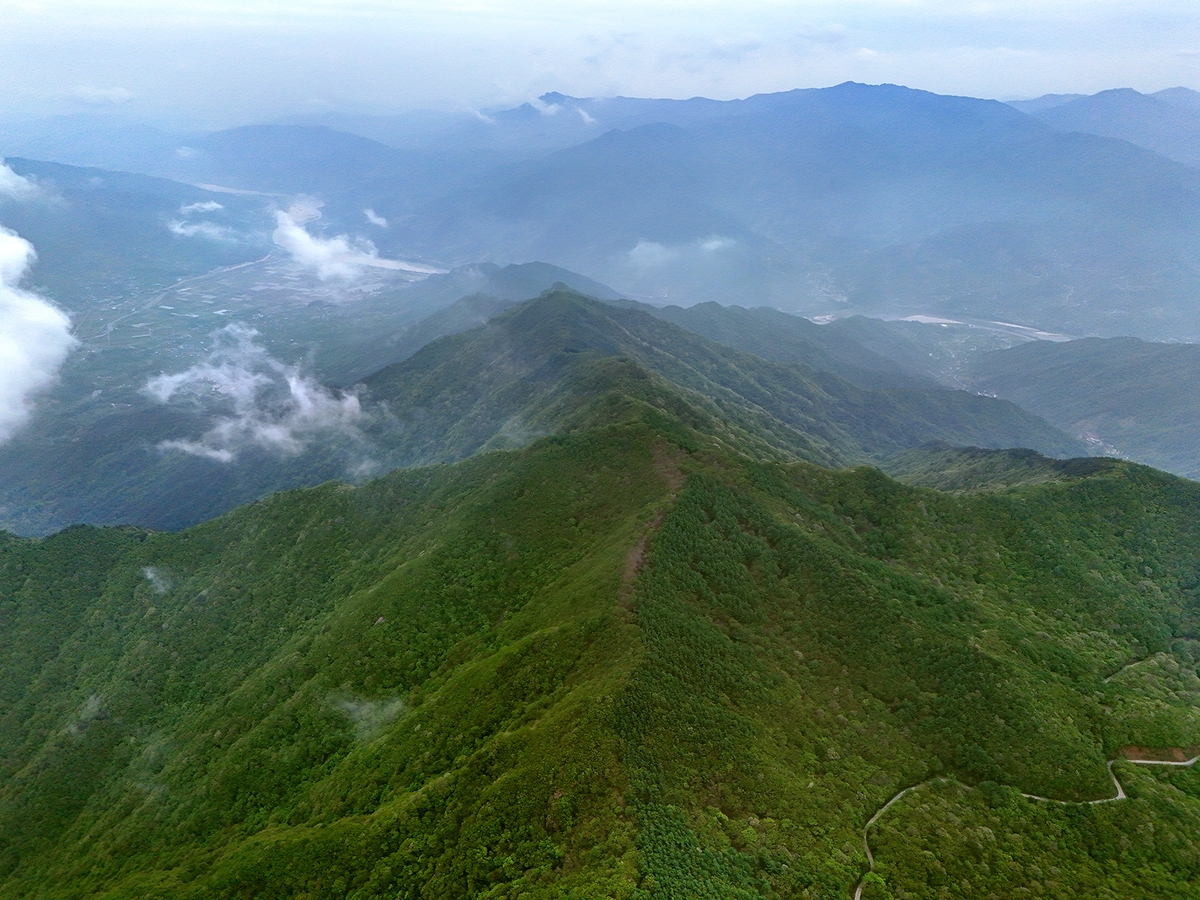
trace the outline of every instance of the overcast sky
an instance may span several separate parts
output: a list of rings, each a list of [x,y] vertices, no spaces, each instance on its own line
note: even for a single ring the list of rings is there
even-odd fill
[[[1138,2],[1119,0],[876,0],[816,3],[763,0],[614,0],[610,2],[333,0],[0,0],[0,114],[107,110],[142,119],[212,127],[266,120],[287,114],[336,110],[385,113],[424,108],[483,108],[515,104],[552,89],[578,96],[610,95],[724,98],[846,81],[891,82],[939,92],[1005,99],[1129,86],[1146,92],[1179,85],[1200,89],[1200,4],[1193,0]]]

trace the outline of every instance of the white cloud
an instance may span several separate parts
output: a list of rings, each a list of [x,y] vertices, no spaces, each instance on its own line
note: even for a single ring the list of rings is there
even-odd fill
[[[674,260],[678,254],[676,251],[658,242],[640,240],[637,244],[628,254],[630,260],[636,268],[643,271],[662,266]]]
[[[576,107],[576,110],[581,117],[584,123],[590,125],[595,123],[595,118],[588,114],[587,111],[580,107]]]
[[[348,717],[355,728],[358,740],[369,740],[377,735],[406,711],[406,705],[403,700],[396,698],[377,700],[362,700],[350,697],[333,698],[333,705]]]
[[[258,331],[234,323],[214,334],[215,347],[206,360],[180,373],[160,375],[146,383],[145,392],[161,403],[188,402],[204,407],[221,408],[208,431],[199,440],[168,440],[158,445],[161,450],[176,450],[222,462],[231,462],[245,449],[256,447],[283,456],[299,454],[318,433],[334,431],[357,435],[356,424],[363,415],[358,399],[353,393],[335,394],[302,373],[298,367],[283,365],[256,342]]]
[[[203,201],[182,205],[179,210],[180,215],[187,215],[194,212],[209,212],[225,209],[221,203],[214,201]]]
[[[134,95],[128,89],[121,87],[103,88],[95,86],[77,86],[71,91],[71,95],[76,99],[95,104],[122,104],[132,99]]]
[[[76,719],[68,724],[65,729],[68,734],[75,736],[82,734],[93,721],[106,715],[101,694],[92,693],[82,706]]]
[[[421,274],[438,274],[445,270],[378,257],[377,248],[368,240],[352,240],[346,234],[330,238],[323,238],[312,235],[303,227],[304,223],[320,217],[320,204],[311,200],[300,200],[287,210],[276,212],[277,226],[272,236],[275,244],[288,252],[296,263],[315,270],[321,280],[337,279],[352,280],[360,276],[366,268],[382,268]]]
[[[704,254],[711,254],[734,247],[737,243],[734,239],[717,235],[713,235],[707,238],[697,240],[689,244],[670,246],[657,242],[641,240],[627,254],[630,263],[639,271],[644,273],[652,269],[659,268],[684,260],[694,263],[699,260],[697,250]]]
[[[154,567],[144,567],[142,570],[142,575],[149,583],[154,591],[159,594],[164,594],[172,588],[170,580],[159,570]]]
[[[378,215],[371,207],[363,210],[365,217],[369,223],[384,228],[388,228],[388,221],[385,217]]]
[[[36,294],[20,289],[18,285],[36,256],[33,246],[14,232],[0,227],[0,442],[8,439],[26,422],[31,411],[33,398],[53,382],[62,363],[77,342],[70,332],[70,320],[67,314]]]
[[[31,179],[18,175],[0,159],[0,199],[25,200],[35,195],[38,190],[37,186]]]
[[[209,222],[187,223],[177,220],[171,220],[167,226],[172,233],[185,237],[203,237],[211,240],[226,241],[236,240],[235,232],[230,227],[218,225]]]
[[[699,242],[700,248],[707,253],[711,253],[730,248],[734,246],[736,242],[732,238],[717,236],[715,235]]]
[[[534,97],[529,101],[530,105],[543,115],[551,116],[555,115],[563,108],[557,103],[548,104],[539,97]]]
[[[319,213],[312,204],[298,204],[286,211],[276,211],[277,226],[272,236],[275,244],[288,252],[295,261],[306,267],[314,269],[322,280],[337,278],[350,280],[359,276],[372,259],[378,257],[375,248],[368,241],[353,247],[348,236],[342,235],[331,238],[322,238],[311,235],[303,226],[304,222],[317,217]]]

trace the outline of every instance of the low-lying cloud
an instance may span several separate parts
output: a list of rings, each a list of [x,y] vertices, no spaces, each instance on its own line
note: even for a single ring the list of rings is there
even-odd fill
[[[641,239],[627,254],[628,260],[636,270],[643,273],[683,261],[696,262],[725,250],[733,249],[737,243],[734,239],[718,235],[713,235],[688,244],[668,246],[658,242]]]
[[[184,216],[198,212],[209,212],[223,210],[224,206],[220,203],[215,201],[203,201],[182,205],[179,210],[179,213]]]
[[[35,397],[53,383],[60,367],[77,341],[72,335],[70,317],[49,301],[32,292],[20,289],[19,284],[36,257],[33,246],[13,231],[0,227],[0,442],[6,441],[25,424],[31,413]],[[0,164],[0,180],[12,172]]]
[[[355,280],[368,268],[381,268],[421,274],[440,274],[443,270],[379,257],[376,248],[369,240],[353,239],[346,235],[326,238],[313,235],[304,227],[305,223],[320,217],[320,205],[311,201],[301,201],[291,206],[288,210],[275,212],[277,225],[272,237],[275,244],[288,252],[294,261],[315,271],[321,280],[339,279]],[[378,216],[373,220],[368,217],[374,224],[386,226],[386,220]],[[373,215],[372,209],[363,212]]]
[[[297,455],[321,432],[341,432],[357,436],[357,424],[364,416],[358,398],[352,393],[334,393],[302,373],[298,366],[288,366],[273,358],[256,340],[259,332],[236,323],[214,333],[215,346],[206,360],[180,373],[159,375],[149,381],[143,390],[160,403],[188,403],[217,413],[208,431],[197,440],[167,440],[158,445],[161,450],[182,452],[226,463],[232,462],[245,449],[258,448],[282,456]]]
[[[148,567],[142,568],[142,574],[153,590],[158,594],[162,595],[171,589],[171,582],[161,571],[154,567]]]
[[[368,222],[373,225],[384,228],[388,228],[388,220],[384,217],[376,213],[374,209],[368,208],[363,210],[365,216]]]
[[[32,198],[38,191],[37,185],[30,179],[19,175],[0,159],[0,199],[17,200],[24,200]]]
[[[199,237],[219,241],[236,241],[236,235],[231,227],[208,222],[187,222],[180,220],[172,220],[166,225],[173,234],[184,237]]]
[[[313,204],[295,204],[286,211],[276,211],[277,226],[272,236],[274,243],[288,252],[297,263],[315,270],[321,280],[335,279],[352,280],[358,277],[368,265],[377,258],[377,251],[369,241],[353,242],[346,234],[328,238],[313,236],[304,227],[304,223],[319,217],[319,208]]]
[[[217,241],[235,241],[237,237],[235,232],[231,227],[205,221],[191,221],[186,218],[195,214],[224,210],[224,205],[215,201],[202,201],[181,205],[178,212],[182,218],[169,221],[166,226],[174,234],[184,237],[199,237]]]
[[[82,734],[93,721],[106,719],[108,714],[104,707],[103,698],[98,693],[92,693],[81,707],[76,717],[66,726],[65,731],[69,734],[76,737]]]
[[[359,740],[369,740],[381,733],[389,725],[405,712],[406,708],[404,701],[398,698],[379,700],[364,700],[343,697],[334,699],[332,703],[334,707],[347,716],[354,727]]]

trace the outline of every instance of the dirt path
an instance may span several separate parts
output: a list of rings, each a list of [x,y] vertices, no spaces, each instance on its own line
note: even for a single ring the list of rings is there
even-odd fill
[[[652,521],[648,525],[639,539],[630,549],[626,556],[621,578],[619,597],[621,605],[628,610],[631,606],[634,584],[643,567],[645,554],[649,540],[661,525],[665,517],[665,510],[659,510]]]
[[[1021,796],[1040,802],[1057,803],[1068,805],[1094,805],[1127,799],[1127,796],[1113,768],[1118,759],[1137,765],[1147,765],[1191,767],[1200,759],[1200,754],[1187,760],[1158,760],[1118,758],[1107,762],[1107,768],[1116,790],[1116,796],[1088,801],[1065,801],[1022,792]],[[943,779],[931,779],[903,789],[886,802],[868,821],[863,829],[863,844],[869,867],[856,884],[853,896],[855,900],[860,900],[864,887],[864,878],[874,870],[874,859],[869,842],[869,830],[893,804],[906,795],[922,787]]]
[[[622,573],[619,595],[621,605],[628,610],[631,606],[634,584],[644,564],[646,550],[651,537],[661,525],[665,518],[667,508],[659,509],[638,540],[627,553]],[[654,467],[656,474],[663,478],[669,489],[667,504],[673,504],[685,481],[685,477],[676,461],[662,444],[654,447]]]

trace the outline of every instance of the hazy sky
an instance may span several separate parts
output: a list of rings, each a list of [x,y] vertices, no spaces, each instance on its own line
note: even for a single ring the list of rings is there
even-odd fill
[[[1146,92],[1180,84],[1200,90],[1200,4],[1193,0],[1134,2],[1123,0],[869,0],[858,2],[773,2],[769,0],[642,0],[638,2],[341,0],[0,0],[0,113],[118,110],[138,119],[175,119],[179,124],[221,126],[331,109],[373,112],[508,105],[553,89],[579,96],[612,95],[732,98],[759,92],[834,84],[846,80],[899,83],[944,93],[1005,98],[1130,86]]]

